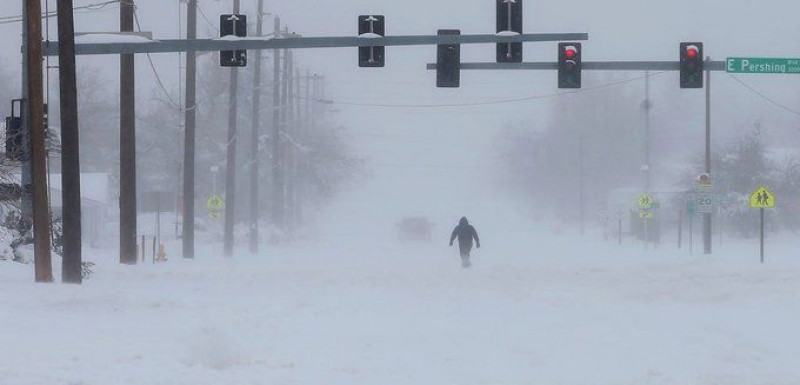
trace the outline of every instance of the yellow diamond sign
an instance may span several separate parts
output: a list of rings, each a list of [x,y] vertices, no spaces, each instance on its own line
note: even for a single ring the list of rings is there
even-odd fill
[[[638,202],[638,208],[646,210],[646,209],[650,209],[653,207],[654,201],[652,197],[648,194],[643,194],[639,197]]]
[[[210,211],[214,212],[222,210],[224,207],[224,201],[221,197],[217,195],[212,195],[207,201],[207,207],[208,211]]]
[[[753,193],[750,197],[749,203],[751,208],[775,208],[775,195],[766,188],[762,186]]]

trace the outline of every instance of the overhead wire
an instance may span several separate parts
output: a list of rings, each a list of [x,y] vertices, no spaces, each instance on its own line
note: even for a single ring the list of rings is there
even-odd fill
[[[196,5],[198,12],[205,21],[218,33],[220,33],[220,29],[210,20],[202,9],[198,2]]]
[[[102,2],[73,7],[73,11],[82,11],[80,10],[95,12],[102,10],[106,10],[106,8],[113,5],[116,6],[120,5],[125,0],[109,0]],[[0,16],[0,24],[6,24],[22,22],[23,18],[22,15],[16,15],[14,16]],[[53,18],[57,16],[57,11],[46,11],[40,16],[44,19]],[[80,13],[86,13],[85,11]]]
[[[662,71],[601,85],[583,88],[578,90],[539,95],[517,98],[458,103],[426,104],[393,104],[371,103],[354,102],[323,99],[313,99],[312,101],[325,104],[349,106],[392,108],[398,108],[402,109],[409,108],[437,108],[468,107],[505,104],[539,100],[561,97],[567,95],[575,94],[613,87],[638,81],[647,78],[651,78],[666,73],[666,71]]]
[[[743,87],[764,100],[773,105],[786,111],[796,115],[800,115],[800,111],[791,108],[783,104],[778,102],[759,91],[747,84],[737,77],[732,75],[729,75],[734,81]]]
[[[155,66],[150,53],[146,53],[149,65],[156,79],[157,84],[168,100],[168,104],[177,110],[182,111],[183,107],[180,103],[175,101],[166,88],[162,79]],[[142,31],[139,19],[138,14],[136,7],[134,7],[134,19],[136,23],[137,28],[141,33]]]

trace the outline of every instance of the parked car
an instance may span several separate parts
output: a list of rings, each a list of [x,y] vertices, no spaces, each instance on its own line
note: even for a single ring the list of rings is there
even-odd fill
[[[398,230],[398,238],[402,241],[406,241],[427,242],[431,241],[434,224],[425,217],[409,217],[401,219],[397,224]]]

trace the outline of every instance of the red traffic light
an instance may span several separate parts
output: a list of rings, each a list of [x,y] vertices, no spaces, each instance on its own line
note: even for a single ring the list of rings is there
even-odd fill
[[[565,57],[570,60],[574,59],[576,57],[577,53],[577,52],[574,47],[567,47],[565,50]]]
[[[698,50],[694,47],[688,47],[686,51],[686,55],[688,58],[692,58],[692,59],[698,56]]]

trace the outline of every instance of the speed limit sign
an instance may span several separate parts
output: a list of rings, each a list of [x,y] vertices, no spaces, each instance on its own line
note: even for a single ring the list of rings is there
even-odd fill
[[[697,212],[702,213],[713,213],[714,205],[713,198],[713,194],[709,192],[701,192],[696,194]]]

